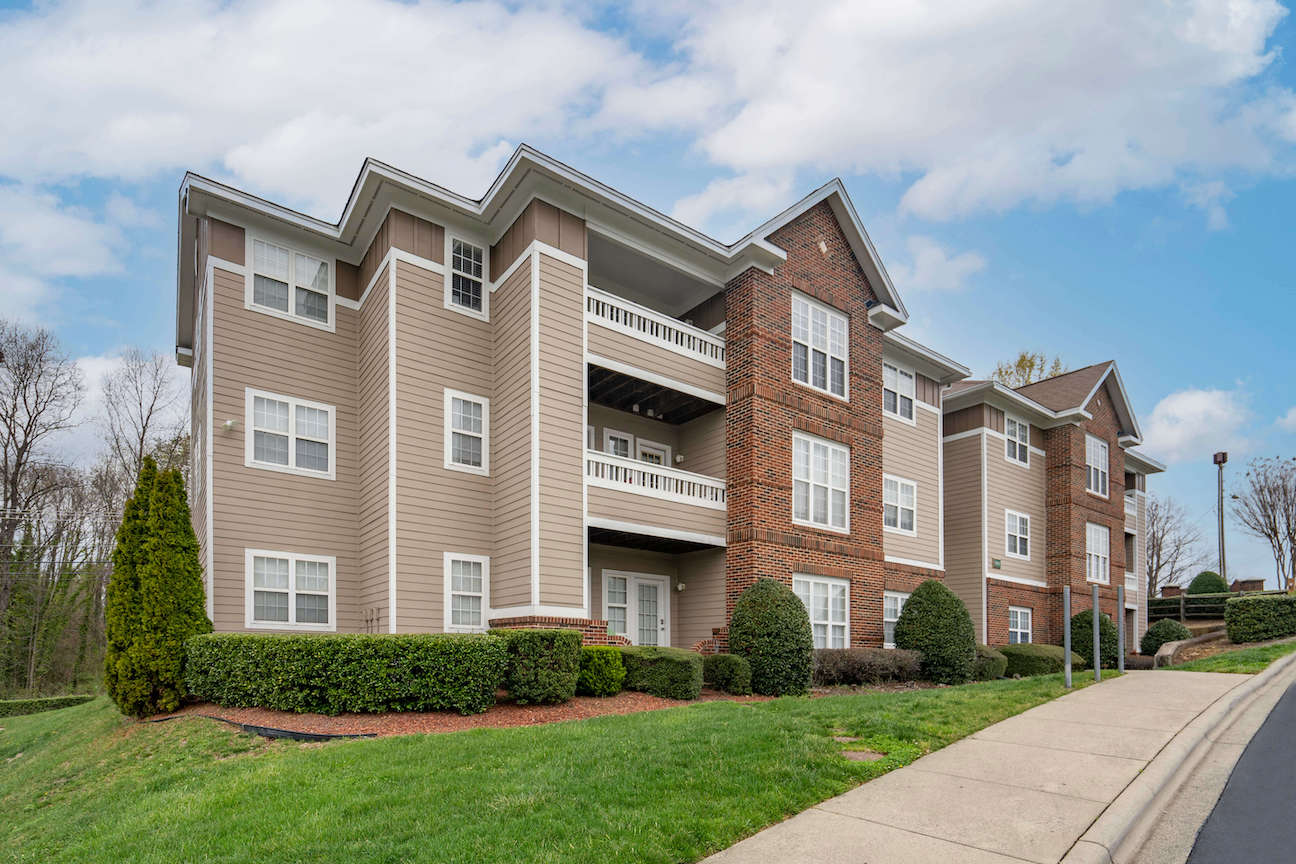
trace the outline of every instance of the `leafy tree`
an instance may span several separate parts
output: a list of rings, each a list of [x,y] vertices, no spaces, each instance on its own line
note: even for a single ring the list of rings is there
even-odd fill
[[[991,378],[1011,388],[1016,388],[1042,380],[1064,374],[1066,370],[1059,355],[1055,355],[1050,363],[1046,355],[1040,352],[1021,351],[1013,361],[1002,361],[997,364]]]

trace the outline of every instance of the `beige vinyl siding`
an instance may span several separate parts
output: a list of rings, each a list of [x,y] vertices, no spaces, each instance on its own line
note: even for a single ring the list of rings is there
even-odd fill
[[[1044,458],[1032,452],[1029,467],[1005,459],[1005,440],[1002,436],[986,435],[987,545],[984,571],[991,576],[998,574],[1045,583],[1047,579],[1045,555],[1046,531],[1046,467]],[[1030,517],[1030,562],[1006,556],[1005,510],[1021,512]],[[993,569],[992,558],[1001,560],[1001,569]]]
[[[886,531],[882,534],[884,554],[938,566],[940,561],[940,418],[938,414],[921,406],[915,406],[914,424],[883,414],[882,472],[916,483],[916,511],[915,515],[916,537]]]
[[[679,434],[681,427],[664,422],[648,418],[642,415],[618,410],[590,402],[587,411],[587,423],[594,428],[594,450],[604,451],[604,430],[613,429],[633,436],[637,440],[642,439],[670,447],[672,455],[680,451]],[[630,458],[638,458],[632,450]]]
[[[491,472],[494,519],[491,570],[491,608],[495,609],[531,603],[531,549],[530,342],[530,323],[531,275],[529,267],[520,267],[491,295],[493,378],[491,410]]]
[[[712,637],[713,628],[724,626],[726,609],[725,549],[717,548],[676,555],[678,579],[685,587],[684,592],[672,591],[672,646],[689,649],[700,640]]]
[[[582,498],[585,433],[583,419],[585,398],[583,336],[584,273],[579,269],[540,253],[539,258],[539,454],[539,541],[540,604],[582,608],[584,601],[584,551],[586,542]]]
[[[357,384],[359,427],[358,432],[359,464],[357,521],[359,590],[358,601],[366,629],[377,632],[387,632],[389,625],[389,565],[388,542],[389,451],[389,277],[385,267],[358,314],[358,343],[354,378]]]
[[[724,537],[726,532],[726,511],[682,503],[627,491],[591,486],[587,489],[588,513],[591,518],[611,519],[644,526],[692,532]]]
[[[590,588],[591,618],[606,620],[606,611],[603,601],[603,570],[609,570],[669,577],[669,591],[674,596],[675,579],[678,571],[677,556],[665,553],[615,546],[588,544],[588,557],[591,583]],[[675,607],[672,595],[672,632],[674,631]]]
[[[448,388],[489,399],[492,395],[492,361],[493,341],[489,324],[443,308],[443,275],[403,262],[396,262],[397,458],[397,628],[400,632],[443,631],[444,555],[446,551],[490,556],[492,549],[492,483],[489,477],[445,468],[444,391]]]
[[[721,395],[725,393],[725,370],[686,356],[674,351],[603,326],[592,320],[588,326],[588,351],[593,355],[622,363]]]
[[[968,609],[974,624],[979,642],[984,642],[982,614],[984,573],[982,549],[982,435],[944,442],[944,452],[946,585],[962,599]]]
[[[335,334],[244,309],[244,277],[217,269],[214,281],[213,425],[220,429],[226,420],[236,420],[236,426],[213,435],[214,572],[214,624],[220,632],[245,629],[245,552],[246,548],[336,556],[337,630],[359,630],[356,506],[358,485],[356,388],[355,382],[356,318],[350,310],[339,309]],[[333,445],[337,479],[331,480],[245,467],[245,390],[250,387],[336,406],[336,440]]]
[[[721,478],[726,477],[725,452],[725,410],[717,405],[717,410],[713,410],[678,427],[679,452],[683,457],[683,462],[676,467],[696,473]]]

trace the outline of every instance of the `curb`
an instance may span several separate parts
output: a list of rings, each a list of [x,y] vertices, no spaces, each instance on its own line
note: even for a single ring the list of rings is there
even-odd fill
[[[1274,662],[1267,669],[1226,693],[1191,721],[1165,745],[1146,767],[1101,813],[1062,859],[1061,864],[1118,864],[1130,860],[1129,853],[1137,851],[1137,842],[1151,825],[1142,825],[1153,812],[1163,794],[1178,787],[1188,772],[1204,755],[1206,748],[1201,744],[1213,739],[1216,732],[1237,718],[1266,686],[1296,663],[1296,652]]]
[[[1183,648],[1207,642],[1216,641],[1226,638],[1226,630],[1221,629],[1185,639],[1164,643],[1155,654],[1153,659],[1154,669],[1175,664],[1178,652]]]

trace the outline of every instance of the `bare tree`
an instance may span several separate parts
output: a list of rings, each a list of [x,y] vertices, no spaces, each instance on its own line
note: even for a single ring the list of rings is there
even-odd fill
[[[1062,374],[1066,371],[1059,355],[1055,355],[1050,363],[1046,355],[1040,352],[1021,351],[1013,361],[1002,361],[997,364],[991,378],[1011,388],[1019,387]]]
[[[1179,585],[1185,577],[1198,571],[1204,565],[1205,555],[1200,545],[1202,540],[1200,530],[1189,519],[1184,509],[1170,498],[1150,494],[1147,501],[1146,518],[1147,597],[1155,597],[1162,587]]]
[[[1247,532],[1267,541],[1271,548],[1280,585],[1290,592],[1296,588],[1296,459],[1287,460],[1270,457],[1255,459],[1250,462],[1241,491],[1234,494],[1234,515]]]
[[[133,347],[122,353],[122,365],[108,376],[104,388],[105,408],[104,427],[109,456],[126,479],[137,477],[143,458],[162,446],[169,456],[176,447],[176,439],[187,432],[188,421],[180,409],[184,396],[183,388],[171,377],[172,361],[161,353],[147,354]],[[187,460],[187,448],[182,457]]]

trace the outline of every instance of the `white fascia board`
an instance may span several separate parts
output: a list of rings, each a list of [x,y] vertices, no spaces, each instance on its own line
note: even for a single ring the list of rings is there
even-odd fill
[[[1056,412],[995,381],[985,381],[954,393],[945,393],[942,403],[943,410],[949,412],[982,402],[987,402],[997,407],[996,402],[1008,405],[1008,410],[1027,413],[1029,420],[1043,427],[1059,425],[1079,419],[1088,419],[1089,415],[1082,411]]]
[[[1163,463],[1138,451],[1131,449],[1124,449],[1125,462],[1136,468],[1141,469],[1142,473],[1161,473],[1167,470],[1167,466]]]
[[[887,346],[908,355],[908,359],[918,360],[932,368],[938,370],[938,375],[932,376],[941,384],[948,384],[968,377],[971,373],[969,368],[893,330],[884,333],[884,340]]]

